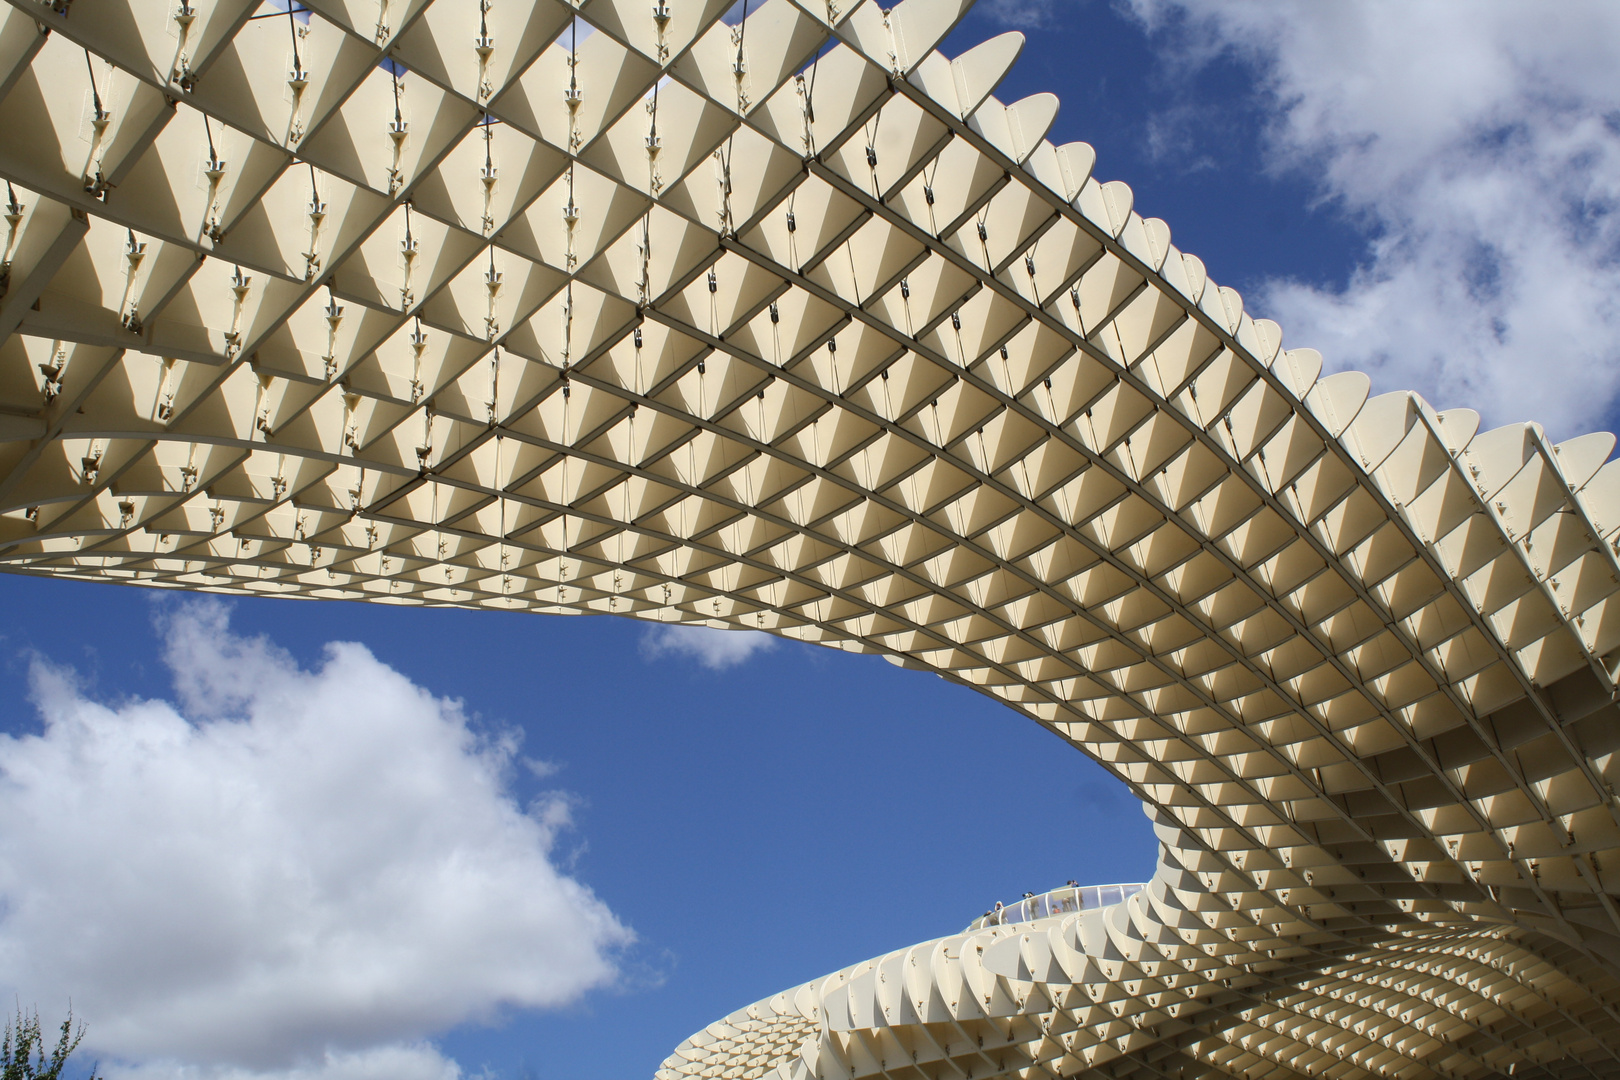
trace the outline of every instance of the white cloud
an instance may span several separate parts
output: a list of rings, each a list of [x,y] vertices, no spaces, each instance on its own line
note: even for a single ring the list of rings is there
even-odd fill
[[[503,1009],[559,1005],[615,979],[615,951],[632,936],[587,888],[559,871],[549,857],[554,836],[567,825],[566,802],[549,798],[524,812],[507,791],[516,740],[483,740],[470,731],[458,703],[434,697],[354,643],[331,644],[319,669],[305,672],[270,642],[232,635],[223,605],[201,601],[178,607],[165,621],[166,655],[185,714],[168,702],[133,700],[110,706],[89,699],[67,672],[37,661],[32,680],[44,731],[0,741],[0,991],[51,1011],[69,1000],[90,1029],[82,1054],[123,1061],[131,1076],[361,1080],[375,1076],[444,1080],[459,1070],[422,1040],[464,1021],[491,1018]]]
[[[1009,26],[1025,29],[1033,29],[1048,25],[1055,13],[1052,0],[977,0],[977,12]]]
[[[712,670],[722,670],[743,663],[757,653],[772,650],[776,644],[776,639],[760,631],[721,630],[704,626],[686,625],[663,625],[650,628],[643,636],[641,644],[643,655],[649,660],[670,657],[691,659]]]
[[[399,1044],[382,1046],[356,1052],[327,1052],[318,1059],[279,1069],[264,1071],[229,1065],[200,1065],[172,1060],[153,1061],[135,1065],[118,1065],[100,1070],[109,1080],[462,1080],[463,1073],[458,1064],[428,1044]]]
[[[1620,389],[1620,85],[1620,4],[1567,2],[1556,9],[1510,0],[1329,4],[1311,0],[1129,0],[1177,60],[1191,64],[1227,48],[1254,63],[1274,112],[1268,143],[1272,169],[1299,169],[1373,237],[1367,256],[1342,290],[1277,279],[1249,299],[1251,308],[1282,323],[1288,345],[1318,347],[1332,367],[1368,370],[1377,391],[1416,388],[1442,408],[1461,404],[1479,409],[1488,423],[1538,419],[1560,438],[1603,423]],[[1219,252],[1204,253],[1218,269]]]

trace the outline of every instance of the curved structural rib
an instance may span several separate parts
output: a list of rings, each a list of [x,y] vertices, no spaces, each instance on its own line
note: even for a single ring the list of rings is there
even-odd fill
[[[10,0],[0,6],[0,178],[8,182],[0,309],[0,566],[12,571],[229,592],[577,612],[749,627],[888,657],[991,693],[1100,760],[1152,806],[1165,846],[1153,886],[1115,910],[911,949],[890,978],[846,978],[837,1007],[809,992],[758,1006],[735,1050],[694,1052],[670,1072],[716,1076],[1049,1074],[1431,1076],[1615,1071],[1620,1050],[1620,819],[1613,796],[1620,478],[1609,435],[1550,445],[1533,424],[1477,433],[1477,417],[1398,393],[1368,400],[1368,380],[1293,349],[1134,209],[1128,187],[1094,179],[1090,147],[1045,142],[1056,99],[992,97],[1022,41],[1006,34],[951,60],[932,49],[963,12],[962,0],[758,0],[664,0],[305,0],[301,3]]]

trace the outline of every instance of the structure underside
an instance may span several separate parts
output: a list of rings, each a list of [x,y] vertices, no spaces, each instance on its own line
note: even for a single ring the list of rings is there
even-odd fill
[[[1368,399],[1369,381],[1294,349],[1133,207],[1128,187],[1096,180],[1089,146],[1045,141],[1058,107],[1051,94],[1005,104],[991,95],[1022,45],[1009,33],[950,59],[935,51],[966,0],[616,0],[0,0],[0,177],[7,182],[0,291],[0,569],[216,592],[583,613],[763,630],[928,669],[1001,699],[1106,766],[1148,804],[1162,842],[1157,876],[1124,903],[946,938],[866,962],[728,1017],[682,1045],[659,1075],[814,1080],[1091,1076],[1147,1078],[1605,1076],[1620,1072],[1620,810],[1617,806],[1620,473],[1607,434],[1551,445],[1534,424],[1478,432],[1478,417],[1401,392]]]

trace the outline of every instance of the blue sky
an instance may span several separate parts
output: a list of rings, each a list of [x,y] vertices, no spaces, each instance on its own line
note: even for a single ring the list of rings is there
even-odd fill
[[[1,980],[51,1018],[72,994],[93,1034],[140,1028],[136,994],[161,983],[175,1009],[199,1009],[211,1031],[146,1022],[147,1048],[116,1065],[116,1075],[331,1080],[390,1073],[586,1080],[646,1077],[682,1038],[735,1008],[862,958],[959,929],[993,902],[1062,883],[1143,880],[1152,870],[1154,842],[1137,803],[1093,763],[984,697],[884,662],[790,643],[738,651],[729,664],[628,621],[257,600],[211,609],[133,589],[0,576],[0,768]],[[1169,221],[1177,244],[1284,326],[1288,345],[1321,347],[1331,367],[1369,367],[1377,390],[1417,388],[1442,406],[1474,405],[1493,423],[1540,418],[1557,438],[1611,423],[1620,370],[1613,205],[1620,188],[1620,104],[1609,84],[1620,36],[1603,6],[1571,4],[1559,27],[1532,26],[1510,5],[1414,5],[1398,20],[1384,6],[1255,5],[1232,0],[984,0],[943,45],[949,55],[1013,27],[1031,35],[1000,99],[1051,90],[1064,102],[1052,139],[1093,143],[1099,177],[1130,182],[1140,212]],[[309,734],[264,721],[240,741],[204,750],[141,701],[170,702],[197,726],[249,704],[269,716],[296,683],[360,765],[345,785],[321,789],[304,773]],[[400,898],[447,855],[439,828],[492,832],[475,853],[492,884],[489,902],[425,916]],[[398,746],[374,752],[384,783],[370,774],[358,720],[380,678],[427,739],[449,740],[458,771],[436,772]],[[333,964],[347,949],[393,976],[370,1004],[345,997],[300,1013],[293,968]],[[369,836],[390,836],[409,852],[398,893],[379,898],[344,867],[390,859]],[[93,945],[122,936],[220,949],[218,964],[126,948],[104,965]],[[272,1014],[313,1054],[295,1074],[248,1031]],[[92,860],[28,845],[30,829],[71,850],[73,826],[123,838]],[[183,837],[152,833],[170,798],[221,809]],[[277,919],[311,956],[256,951],[256,919]],[[312,881],[320,903],[269,905],[254,881]],[[212,859],[247,883],[234,893],[187,885]],[[267,837],[263,852],[227,851],[236,812]],[[310,843],[339,852],[336,867],[307,872],[298,862]],[[241,987],[248,970],[283,980],[257,1000]],[[237,661],[252,679],[225,684],[202,668]],[[246,762],[243,778],[208,776],[206,762]],[[375,660],[332,654],[329,642],[360,642]],[[42,714],[80,741],[40,739]],[[170,767],[145,800],[129,794]],[[101,922],[85,932],[56,909]],[[585,959],[556,962],[571,941]],[[507,978],[532,961],[534,980]]]
[[[232,602],[232,631],[267,636],[307,667],[321,664],[329,640],[359,641],[427,691],[462,699],[476,729],[522,732],[522,750],[555,770],[509,769],[510,791],[521,804],[558,789],[572,798],[573,827],[559,835],[554,857],[637,934],[637,942],[619,953],[621,985],[588,993],[575,1004],[457,1028],[439,1044],[468,1070],[512,1077],[646,1077],[683,1037],[734,1009],[867,956],[960,929],[994,902],[1075,878],[1091,881],[1143,880],[1151,871],[1155,846],[1138,804],[1112,777],[1035,725],[960,687],[880,661],[787,642],[719,672],[681,655],[648,659],[645,626],[628,620],[389,608],[356,604],[257,600]],[[175,698],[154,620],[185,606],[181,598],[122,587],[0,577],[5,726],[16,733],[38,730],[38,715],[26,700],[35,653],[77,670],[86,697],[116,704],[133,697]]]

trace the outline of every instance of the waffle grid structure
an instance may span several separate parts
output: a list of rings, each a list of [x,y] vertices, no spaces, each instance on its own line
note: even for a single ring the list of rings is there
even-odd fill
[[[168,588],[579,613],[760,629],[928,669],[1004,701],[1105,765],[1148,804],[1162,843],[1148,889],[1115,907],[943,939],[867,962],[735,1014],[682,1044],[660,1077],[1148,1078],[1606,1076],[1620,1072],[1620,810],[1617,806],[1620,474],[1607,434],[1551,444],[1535,424],[1480,431],[1477,415],[1370,388],[1282,339],[1133,207],[1129,187],[1095,178],[1090,147],[1048,143],[1056,98],[995,99],[1022,41],[1009,33],[948,59],[934,49],[965,11],[964,0],[760,0],[727,14],[733,0],[5,0],[0,12],[0,174],[7,183],[0,303],[0,569]]]

